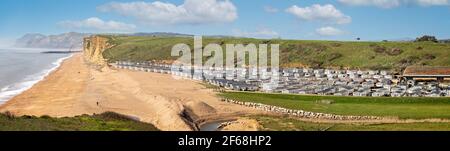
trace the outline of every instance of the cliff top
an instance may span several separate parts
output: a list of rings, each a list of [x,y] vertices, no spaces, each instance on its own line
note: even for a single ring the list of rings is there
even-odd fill
[[[450,59],[447,58],[450,56],[450,44],[425,42],[355,42],[333,41],[303,40],[260,39],[246,38],[213,38],[203,37],[203,46],[212,43],[220,44],[224,48],[225,44],[247,44],[252,43],[257,44],[280,44],[280,62],[281,66],[299,67],[306,66],[316,68],[343,68],[364,69],[391,70],[400,71],[409,66],[415,65],[426,66],[450,66]],[[174,60],[178,57],[170,57],[171,50],[174,45],[180,43],[187,43],[193,50],[193,39],[186,37],[165,37],[143,36],[103,36],[109,39],[109,43],[115,46],[104,51],[103,56],[111,62],[120,60],[139,61],[164,60]]]

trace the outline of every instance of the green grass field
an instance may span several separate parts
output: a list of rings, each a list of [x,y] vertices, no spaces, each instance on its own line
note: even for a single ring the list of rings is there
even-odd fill
[[[408,66],[414,65],[437,66],[450,66],[450,44],[426,42],[352,42],[330,41],[294,40],[239,38],[213,38],[203,37],[203,46],[212,43],[219,44],[224,48],[226,44],[280,44],[280,63],[282,67],[299,67],[306,66],[316,68],[336,68],[369,69],[401,71]],[[261,103],[293,109],[300,109],[308,111],[346,115],[388,116],[417,119],[438,118],[450,119],[450,98],[390,98],[356,97],[312,96],[234,92],[226,92],[218,95],[224,97],[244,101]],[[193,38],[179,37],[150,37],[128,36],[106,36],[114,47],[104,51],[103,56],[110,62],[121,60],[138,61],[165,60],[174,60],[178,58],[170,55],[172,47],[179,43],[188,44],[193,50]],[[270,117],[262,117],[257,119],[269,130],[320,130],[324,129],[333,130],[449,130],[449,123],[422,123],[400,124],[366,125],[344,124],[325,124],[307,123],[287,118],[277,119]],[[286,126],[282,123],[293,123],[293,126]],[[322,103],[330,101],[334,103]],[[204,56],[204,60],[209,58]]]
[[[150,124],[135,121],[126,117],[125,116],[110,112],[90,116],[86,115],[74,117],[60,118],[52,118],[47,116],[39,117],[28,116],[16,117],[10,115],[4,114],[0,114],[0,131],[158,131],[157,128]]]
[[[262,127],[260,130],[263,131],[450,131],[450,123],[423,123],[389,124],[354,124],[356,123],[348,124],[319,123],[306,122],[295,119],[289,118],[284,118],[265,116],[254,116],[253,118],[257,120]]]
[[[280,44],[280,60],[281,66],[290,67],[296,67],[304,65],[312,67],[354,68],[359,69],[391,69],[399,71],[407,66],[412,65],[450,66],[450,59],[447,58],[450,56],[450,44],[423,42],[351,42],[329,41],[286,40],[273,39],[269,40],[246,38],[212,38],[204,37],[203,44],[205,46],[210,43],[220,44],[224,48],[226,44]],[[187,43],[193,49],[193,38],[177,37],[150,37],[128,36],[106,36],[110,39],[109,43],[116,45],[106,51],[102,54],[111,62],[119,60],[144,61],[157,60],[174,60],[178,57],[171,57],[170,53],[173,46],[179,43]]]
[[[422,119],[431,118],[443,118],[450,119],[450,98],[446,97],[440,98],[416,98],[404,97],[400,98],[384,97],[347,97],[325,96],[299,95],[275,94],[256,93],[238,92],[225,92],[218,95],[223,97],[241,101],[261,103],[271,105],[292,109],[299,109],[308,111],[346,115],[356,115],[379,116],[390,116],[402,118]],[[330,104],[324,102],[323,99],[334,102]]]

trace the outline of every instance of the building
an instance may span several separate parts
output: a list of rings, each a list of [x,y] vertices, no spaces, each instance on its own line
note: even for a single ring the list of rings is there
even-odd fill
[[[439,81],[450,80],[450,67],[432,67],[414,66],[410,66],[405,69],[403,73],[403,78],[408,81]]]
[[[386,71],[337,70],[323,69],[287,68],[272,72],[264,72],[260,74],[252,68],[235,69],[217,68],[212,68],[196,69],[191,66],[180,66],[150,62],[139,62],[117,61],[113,66],[117,68],[157,73],[172,74],[186,79],[207,81],[205,82],[227,89],[239,91],[259,91],[275,93],[302,94],[330,95],[341,96],[362,96],[385,97],[401,97],[405,96],[422,97],[429,97],[450,96],[450,87],[448,83],[439,81],[450,80],[450,67],[409,67],[404,71],[404,75],[394,75]],[[273,74],[279,78],[272,79]]]

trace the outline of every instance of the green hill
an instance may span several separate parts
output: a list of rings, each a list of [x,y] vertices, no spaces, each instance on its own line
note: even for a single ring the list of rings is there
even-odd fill
[[[8,113],[0,114],[0,131],[157,131],[158,129],[151,124],[141,122],[133,120],[126,116],[111,112],[104,113],[90,116],[89,115],[85,115],[73,117],[58,118],[54,118],[46,116],[38,117],[31,116],[27,116],[15,117]]]
[[[410,65],[443,66],[450,66],[450,44],[426,42],[353,42],[331,41],[284,40],[274,39],[270,40],[246,38],[213,38],[203,37],[203,46],[212,43],[220,44],[223,48],[227,44],[247,44],[251,43],[258,44],[280,44],[280,64],[284,67],[297,67],[306,66],[316,68],[326,67],[329,68],[339,68],[343,69],[347,68],[358,69],[376,69],[395,70],[399,71]],[[103,56],[111,62],[119,60],[144,61],[155,60],[175,60],[176,58],[169,55],[174,44],[185,43],[193,48],[193,39],[186,37],[161,37],[139,36],[105,36],[110,39],[109,42],[115,46],[104,51]]]

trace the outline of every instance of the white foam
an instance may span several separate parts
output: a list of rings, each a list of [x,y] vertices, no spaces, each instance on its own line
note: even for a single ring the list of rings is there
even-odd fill
[[[1,92],[5,91],[10,88],[8,87],[10,86],[5,86],[7,87],[2,88],[0,91]]]
[[[52,63],[52,67],[48,69],[44,69],[44,70],[38,73],[31,75],[28,76],[22,80],[22,81],[5,87],[0,90],[0,104],[1,104],[7,101],[17,95],[29,89],[34,85],[45,78],[46,77],[60,66],[63,61],[71,57],[73,55],[69,55],[69,56],[61,58]]]

